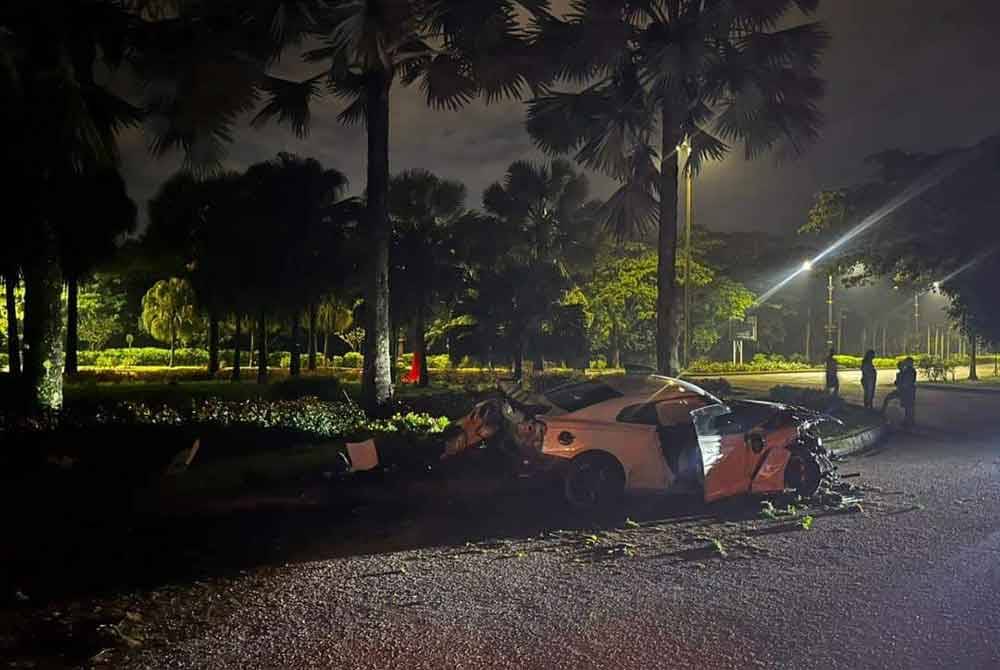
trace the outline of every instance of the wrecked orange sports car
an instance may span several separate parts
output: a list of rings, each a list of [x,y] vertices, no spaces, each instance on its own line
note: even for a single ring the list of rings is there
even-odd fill
[[[654,375],[626,375],[566,384],[540,394],[529,394],[509,384],[502,396],[483,401],[449,430],[443,458],[450,458],[485,442],[502,440],[518,452],[527,467],[558,474],[568,502],[581,508],[594,508],[612,503],[628,492],[683,493],[702,492],[707,502],[742,494],[772,494],[790,490],[809,497],[835,469],[816,429],[820,423],[837,419],[807,409],[768,402],[744,401],[725,403],[700,387],[682,380]]]

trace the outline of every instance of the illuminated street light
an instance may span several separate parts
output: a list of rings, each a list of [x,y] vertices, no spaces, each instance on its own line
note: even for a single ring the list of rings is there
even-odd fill
[[[935,291],[939,291],[941,286],[941,282],[937,281],[933,282],[933,287]]]
[[[802,267],[802,271],[808,272],[812,270],[813,269],[813,265],[811,261],[810,260],[806,260],[805,262],[804,260]]]

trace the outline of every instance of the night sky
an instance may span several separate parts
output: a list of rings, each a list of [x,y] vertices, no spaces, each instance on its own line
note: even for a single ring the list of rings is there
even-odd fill
[[[771,157],[747,163],[737,151],[724,163],[709,165],[696,184],[696,223],[718,230],[766,230],[780,233],[793,231],[804,219],[813,194],[820,189],[847,184],[865,177],[863,158],[888,147],[922,152],[969,144],[1000,131],[1000,49],[996,47],[995,30],[1000,24],[1000,3],[995,0],[824,0],[819,17],[834,36],[821,73],[830,86],[823,107],[828,119],[821,139],[800,158],[777,166]],[[509,163],[518,159],[541,159],[523,128],[524,103],[476,104],[456,113],[428,110],[419,91],[396,86],[392,103],[391,171],[422,167],[448,178],[461,179],[469,188],[469,207],[479,207],[482,190],[501,176]],[[228,168],[241,169],[285,150],[314,158],[349,175],[355,195],[364,189],[365,143],[363,127],[345,128],[336,123],[337,101],[328,98],[314,108],[311,134],[301,142],[283,127],[271,126],[259,131],[242,124],[227,161]],[[157,160],[148,155],[141,130],[123,136],[123,169],[132,195],[145,214],[145,203],[162,181],[180,166],[179,155]],[[591,179],[594,196],[606,196],[614,184],[597,174]],[[289,58],[283,68],[303,73],[309,72]]]

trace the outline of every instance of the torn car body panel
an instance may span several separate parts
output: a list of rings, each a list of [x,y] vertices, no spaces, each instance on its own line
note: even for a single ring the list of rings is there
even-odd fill
[[[453,431],[445,454],[458,453],[484,434],[512,443],[525,460],[536,468],[574,471],[572,465],[585,459],[604,464],[613,478],[615,464],[620,468],[625,492],[687,493],[699,490],[708,502],[738,495],[779,493],[791,488],[810,495],[831,467],[814,428],[819,422],[834,419],[809,410],[769,402],[745,401],[727,404],[690,382],[656,375],[610,377],[567,384],[538,395],[506,387],[503,397],[481,402]]]

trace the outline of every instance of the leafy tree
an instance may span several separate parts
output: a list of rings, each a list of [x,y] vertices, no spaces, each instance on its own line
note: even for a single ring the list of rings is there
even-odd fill
[[[593,315],[591,330],[594,346],[607,350],[609,366],[622,367],[622,353],[639,354],[653,351],[655,347],[655,328],[657,277],[657,257],[655,251],[634,242],[615,253],[608,254],[598,262],[594,277],[584,288],[589,308]]]
[[[19,288],[19,274],[16,269],[4,273],[5,297],[5,308],[0,314],[0,329],[6,341],[8,356],[8,369],[10,374],[15,377],[20,376],[20,338],[18,330],[18,324],[23,318],[23,290]]]
[[[372,406],[384,406],[392,397],[389,299],[389,256],[392,234],[388,208],[390,95],[394,82],[410,85],[419,81],[430,105],[455,109],[483,94],[488,101],[520,94],[532,65],[527,39],[515,12],[518,5],[530,10],[540,10],[539,2],[439,0],[413,0],[406,2],[369,0],[337,3],[315,13],[316,22],[306,30],[323,45],[306,53],[306,62],[324,65],[322,71],[300,83],[269,77],[263,82],[269,98],[257,121],[276,118],[289,124],[299,136],[306,132],[309,122],[309,100],[325,91],[348,102],[339,119],[348,124],[364,123],[368,137],[367,206],[366,217],[370,242],[370,262],[366,296],[370,321],[366,328],[367,337],[364,387],[367,400]]]
[[[170,349],[169,366],[173,367],[175,350],[179,342],[189,342],[194,339],[202,325],[196,308],[194,291],[187,280],[179,278],[171,278],[158,282],[148,291],[143,300],[142,323],[143,329],[158,340],[169,344]]]
[[[896,285],[923,291],[938,281],[942,291],[952,299],[951,314],[975,346],[981,338],[995,342],[1000,335],[993,316],[991,279],[995,276],[1000,237],[995,226],[983,225],[984,221],[994,221],[1000,211],[1000,194],[995,187],[1000,174],[1000,137],[991,137],[968,149],[946,151],[936,154],[910,154],[899,151],[886,151],[869,158],[867,163],[875,168],[875,178],[856,186],[820,193],[803,230],[828,241],[847,237],[847,242],[839,246],[834,261],[841,268],[850,269],[849,282],[860,285],[874,278],[888,278]]]
[[[93,281],[83,284],[79,296],[79,331],[80,339],[88,344],[91,350],[103,349],[111,339],[123,332],[124,325],[121,316],[125,309],[126,297],[121,280],[117,275],[106,273],[98,273]]]
[[[323,354],[328,361],[330,354],[329,343],[330,335],[335,335],[347,332],[353,326],[353,309],[342,300],[332,296],[327,296],[318,303],[316,311],[316,332],[322,332],[324,335]],[[341,337],[351,345],[354,351],[363,339],[363,333],[355,344],[348,337]]]
[[[392,282],[393,314],[397,321],[412,320],[414,351],[420,362],[419,386],[427,386],[429,382],[427,361],[426,326],[431,307],[456,293],[462,281],[453,238],[455,220],[464,210],[466,188],[460,182],[445,180],[423,170],[412,170],[395,175],[390,181],[388,193],[389,210],[395,233],[395,238],[391,256],[393,273],[390,277]]]
[[[678,162],[675,149],[687,138],[692,150],[684,169],[697,172],[706,159],[721,159],[735,142],[742,142],[748,160],[774,148],[795,152],[817,135],[820,117],[816,104],[824,89],[815,72],[829,35],[815,22],[787,27],[787,14],[795,7],[808,13],[818,8],[819,0],[762,0],[736,3],[725,0],[575,0],[565,18],[542,13],[536,21],[541,61],[552,64],[551,79],[568,84],[571,90],[543,92],[530,103],[528,129],[540,148],[551,153],[574,152],[578,163],[606,173],[622,183],[603,209],[607,226],[620,237],[644,233],[656,222],[658,228],[657,367],[667,374],[678,370],[678,331],[675,301]]]

